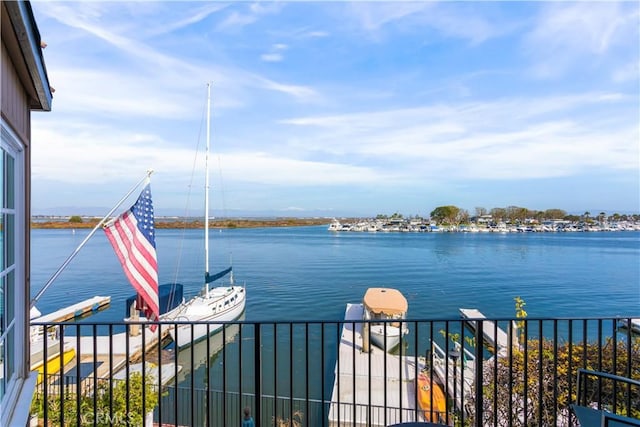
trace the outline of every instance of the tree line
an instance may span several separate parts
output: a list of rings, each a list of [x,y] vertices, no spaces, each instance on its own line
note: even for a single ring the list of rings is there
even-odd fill
[[[436,207],[430,214],[430,219],[440,224],[462,224],[469,223],[490,215],[491,221],[498,222],[523,223],[528,220],[535,220],[539,222],[547,220],[562,220],[574,222],[582,221],[586,223],[602,222],[607,221],[611,222],[626,221],[640,221],[640,214],[631,214],[633,215],[614,213],[608,216],[604,211],[594,215],[588,211],[581,215],[569,214],[564,210],[555,208],[543,210],[534,210],[518,206],[498,207],[489,210],[483,207],[476,207],[473,216],[468,210],[452,205]],[[375,217],[378,219],[400,219],[404,216],[396,212],[390,216],[379,214]],[[414,218],[420,218],[417,214]]]

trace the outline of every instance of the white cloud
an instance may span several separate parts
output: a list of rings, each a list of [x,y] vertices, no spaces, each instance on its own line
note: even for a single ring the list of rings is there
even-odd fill
[[[242,4],[242,11],[234,11],[230,12],[226,19],[225,19],[218,24],[216,29],[219,31],[239,31],[244,27],[253,24],[266,15],[275,14],[282,9],[282,5],[274,2],[275,3],[250,3]]]
[[[92,124],[77,124],[63,126],[35,126],[33,130],[33,141],[37,147],[32,156],[32,175],[34,180],[48,180],[69,183],[105,183],[129,178],[133,181],[148,168],[158,171],[173,171],[178,176],[189,176],[194,155],[192,151],[169,146],[156,135],[138,133]]]
[[[324,31],[311,31],[307,33],[306,32],[305,36],[313,38],[321,38],[328,37],[330,34],[328,32]]]
[[[632,81],[640,79],[640,62],[634,61],[614,70],[612,77],[613,81],[620,83],[623,82]]]
[[[431,28],[448,37],[465,39],[477,44],[491,38],[513,30],[515,24],[507,21],[493,22],[478,12],[476,5],[463,3],[409,2],[356,2],[351,5],[351,13],[356,17],[363,29],[372,33],[377,33],[389,26],[396,25],[403,29],[409,26],[417,28]],[[498,17],[493,17],[493,21],[497,21]]]
[[[287,45],[282,43],[278,43],[271,46],[271,53],[266,53],[261,55],[261,59],[266,62],[279,62],[283,60],[283,53],[279,53],[288,49]]]
[[[281,54],[277,53],[271,53],[267,54],[263,54],[261,55],[261,59],[266,62],[278,62],[282,61],[283,57]]]
[[[54,106],[56,114],[70,113],[84,113],[91,110],[95,114],[145,116],[160,119],[185,117],[190,111],[185,108],[193,103],[186,99],[185,94],[180,95],[180,87],[170,86],[170,90],[166,91],[158,89],[167,87],[164,82],[139,74],[123,78],[117,70],[75,69],[56,68],[51,74],[51,81],[56,89],[54,96]]]
[[[285,84],[262,78],[257,78],[257,80],[263,88],[283,93],[293,96],[301,101],[312,101],[319,98],[319,95],[313,88],[305,86]]]
[[[535,62],[533,73],[540,77],[556,77],[567,72],[580,60],[586,57],[595,58],[601,57],[617,46],[626,46],[637,51],[639,14],[637,4],[610,2],[578,2],[572,3],[552,2],[542,4],[542,8],[535,24],[535,28],[525,37],[525,49]]]
[[[290,119],[283,122],[292,126],[294,151],[308,150],[343,159],[366,159],[368,164],[384,164],[388,173],[408,182],[419,176],[433,180],[443,174],[452,179],[506,179],[545,178],[565,176],[595,168],[599,170],[632,170],[639,167],[638,127],[633,120],[633,99],[613,93],[588,93],[584,94],[523,99],[514,98],[478,103],[454,103],[417,108],[358,113],[332,116],[312,116]],[[609,112],[605,115],[601,114],[605,107]]]
[[[354,186],[363,194],[396,187],[407,193],[455,187],[457,182],[473,183],[489,179],[502,180],[501,187],[530,178],[556,178],[581,174],[629,176],[640,169],[637,87],[626,84],[639,78],[637,4],[567,3],[451,3],[397,2],[296,4],[284,3],[156,3],[34,2],[37,17],[46,10],[41,30],[50,47],[44,52],[51,84],[56,88],[53,113],[33,116],[33,183],[64,182],[65,186],[89,180],[106,186],[115,181],[135,181],[148,166],[170,186],[187,178],[192,172],[194,151],[183,147],[193,139],[204,99],[204,82],[214,80],[214,125],[227,150],[219,155],[226,180],[249,189],[275,186],[284,198],[290,189],[299,196],[309,188],[344,186],[345,195]],[[279,206],[327,205],[320,191],[312,197],[273,202]],[[532,69],[540,75],[557,77],[557,82],[530,82],[526,75]],[[529,34],[523,34],[522,25],[527,22],[537,25]],[[288,66],[271,66],[263,62],[286,61]],[[527,63],[523,67],[521,55],[523,44]],[[582,71],[591,71],[586,80],[579,77]]]
[[[210,16],[228,7],[228,4],[213,2],[215,3],[206,3],[200,7],[188,10],[189,14],[187,16],[179,17],[176,21],[173,14],[168,14],[168,18],[173,20],[169,22],[156,23],[155,27],[147,29],[145,33],[147,37],[170,33],[183,28],[191,26],[204,20]]]

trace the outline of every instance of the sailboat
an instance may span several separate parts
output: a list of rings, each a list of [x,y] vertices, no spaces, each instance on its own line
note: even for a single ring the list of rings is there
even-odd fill
[[[209,160],[211,115],[211,85],[207,83],[207,132],[205,162],[205,222],[204,229],[205,283],[200,293],[189,300],[184,301],[171,311],[160,316],[160,320],[199,322],[195,324],[182,324],[170,328],[170,333],[178,348],[189,345],[214,333],[222,328],[223,324],[202,323],[200,322],[235,321],[243,314],[245,309],[246,295],[245,286],[235,285],[232,266],[212,276],[209,272],[209,169],[208,164]],[[210,283],[223,278],[229,274],[228,283],[210,287]]]

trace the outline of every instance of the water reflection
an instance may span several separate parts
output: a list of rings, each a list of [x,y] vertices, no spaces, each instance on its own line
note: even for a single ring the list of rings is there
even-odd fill
[[[237,337],[240,328],[240,324],[229,324],[214,334],[210,335],[207,339],[203,339],[190,346],[183,347],[179,352],[177,357],[178,363],[182,368],[178,376],[178,384],[190,378],[192,373],[197,376],[204,378],[204,370],[208,367],[212,367],[225,344],[233,343]],[[245,320],[244,312],[236,321],[241,321]],[[207,366],[207,356],[209,356],[209,363]],[[200,370],[202,372],[199,376]]]

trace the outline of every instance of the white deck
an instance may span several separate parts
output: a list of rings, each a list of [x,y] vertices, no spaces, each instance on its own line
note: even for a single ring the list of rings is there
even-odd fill
[[[412,356],[398,356],[384,353],[384,351],[372,345],[370,354],[362,352],[362,324],[353,324],[345,323],[342,330],[339,351],[334,372],[335,376],[328,419],[330,426],[385,426],[403,421],[416,421],[415,400],[416,359]],[[346,304],[345,320],[361,320],[363,316],[363,308],[361,304]],[[423,421],[422,412],[418,411],[418,421]]]
[[[97,296],[72,305],[48,314],[47,314],[31,319],[32,322],[40,322],[45,323],[60,322],[82,316],[96,311],[110,304],[111,297],[107,296]]]
[[[456,409],[462,411],[470,401],[473,391],[475,376],[475,357],[468,349],[464,349],[464,354],[454,361],[451,357],[447,356],[442,348],[432,341],[433,363],[433,371],[441,384],[449,383],[447,387],[443,387],[443,391],[447,391],[449,396],[455,403]]]
[[[490,320],[482,320],[483,324],[483,336],[486,343],[493,348],[497,350],[497,354],[504,357],[507,353],[508,347],[508,336],[506,332],[499,327],[496,328],[496,326],[494,322]],[[485,319],[485,317],[478,309],[470,309],[460,308],[459,310],[464,318],[469,319]],[[467,325],[475,330],[475,321],[468,321]],[[511,342],[515,346],[518,342],[517,337]]]
[[[628,320],[626,319],[622,319],[618,321],[618,324],[620,328],[626,329],[630,327],[630,328],[633,333],[640,334],[640,318],[632,318]]]
[[[131,362],[140,359],[143,353],[147,353],[157,347],[160,337],[160,341],[168,336],[168,330],[166,330],[160,335],[158,330],[152,333],[147,326],[144,332],[145,339],[143,344],[142,330],[138,336],[128,336],[128,352],[127,349],[127,336],[125,332],[114,334],[111,337],[107,336],[80,336],[79,349],[78,346],[78,338],[75,336],[64,336],[65,345],[74,348],[76,352],[76,360],[79,359],[81,363],[89,363],[95,360],[99,365],[95,375],[99,378],[105,378],[121,369],[126,365],[127,361]],[[148,355],[145,360],[150,363],[159,363]],[[110,367],[110,363],[113,363],[113,372],[109,372]],[[94,344],[96,352],[94,356]]]
[[[176,366],[174,362],[169,362],[163,363],[159,366],[154,363],[145,363],[145,373],[150,376],[153,383],[156,387],[164,386],[175,378]],[[142,363],[129,364],[129,375],[134,372],[142,373]],[[114,374],[113,378],[117,380],[125,380],[126,378],[127,370],[124,368]],[[178,365],[177,369],[178,373],[182,370],[182,366]]]

